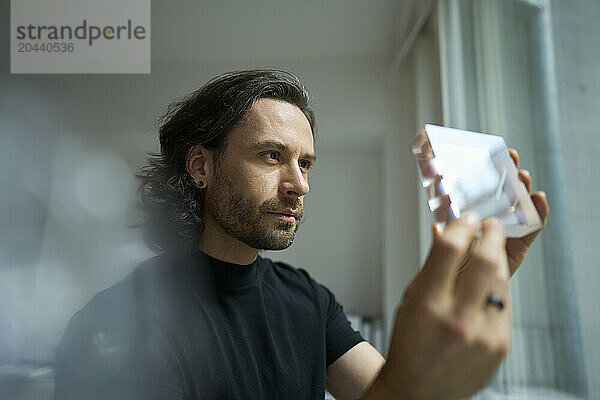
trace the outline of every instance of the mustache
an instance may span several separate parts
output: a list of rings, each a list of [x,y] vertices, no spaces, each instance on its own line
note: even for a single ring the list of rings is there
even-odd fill
[[[279,210],[289,208],[299,211],[298,220],[302,218],[304,211],[302,202],[298,199],[295,200],[291,199],[271,199],[262,203],[260,207],[260,211],[266,211]]]

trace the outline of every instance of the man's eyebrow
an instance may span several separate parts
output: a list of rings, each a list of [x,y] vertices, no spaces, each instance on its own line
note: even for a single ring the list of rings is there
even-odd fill
[[[266,140],[264,141],[256,142],[250,146],[250,150],[254,151],[262,149],[268,149],[273,148],[277,149],[281,151],[288,151],[291,149],[287,145],[281,142],[274,140]],[[309,153],[304,153],[301,158],[310,160],[314,162],[316,159],[316,155]]]

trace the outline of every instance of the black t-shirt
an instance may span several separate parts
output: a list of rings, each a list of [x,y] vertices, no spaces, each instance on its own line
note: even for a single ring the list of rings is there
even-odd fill
[[[222,262],[197,251],[191,255],[163,254],[146,261],[121,282],[99,293],[80,311],[73,316],[57,350],[55,370],[55,399],[250,399],[259,398],[320,399],[324,397],[326,367],[363,339],[350,325],[340,305],[329,290],[316,282],[303,270],[260,257],[252,264],[243,266]]]

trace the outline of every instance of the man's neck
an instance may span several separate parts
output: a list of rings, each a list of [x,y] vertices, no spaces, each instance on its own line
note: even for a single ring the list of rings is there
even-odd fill
[[[228,235],[216,224],[209,218],[205,218],[205,228],[200,237],[199,246],[200,250],[211,257],[223,261],[235,264],[246,265],[253,263],[258,254],[258,250],[249,246],[242,242]]]

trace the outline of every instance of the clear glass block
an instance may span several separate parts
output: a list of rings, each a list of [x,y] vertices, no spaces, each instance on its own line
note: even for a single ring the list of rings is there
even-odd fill
[[[482,219],[494,215],[504,224],[506,237],[522,237],[541,228],[541,220],[525,186],[518,178],[518,170],[509,154],[503,137],[428,124],[412,139],[412,151],[415,156],[419,168],[422,185],[428,195],[428,204],[436,221],[442,228],[451,220],[459,217],[464,211],[475,211]]]

